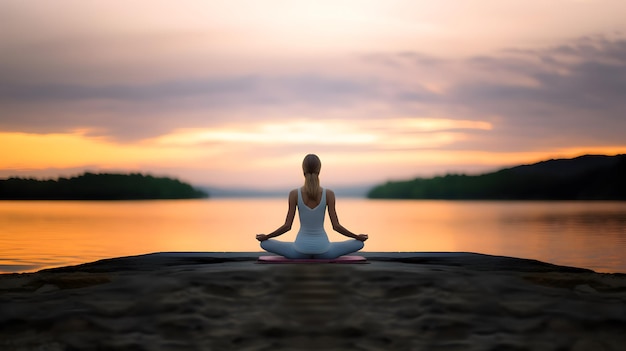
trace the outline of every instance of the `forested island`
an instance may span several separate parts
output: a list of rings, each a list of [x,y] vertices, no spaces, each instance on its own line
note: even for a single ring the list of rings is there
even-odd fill
[[[139,174],[121,174],[103,173],[97,174],[88,172],[72,178],[61,178],[54,180],[43,180],[20,178],[12,178],[0,180],[0,199],[7,200],[133,200],[156,199],[180,199],[207,198],[208,194],[176,179]]]
[[[415,199],[482,200],[626,200],[626,154],[616,156],[586,155],[571,159],[563,159],[549,160],[529,165],[518,166],[480,175],[451,174],[429,178],[418,178],[407,181],[391,181],[375,187],[368,192],[367,198]]]

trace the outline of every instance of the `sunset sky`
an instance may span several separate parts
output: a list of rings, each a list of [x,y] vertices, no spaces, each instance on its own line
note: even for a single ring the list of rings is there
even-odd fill
[[[133,171],[176,177],[197,185],[256,188],[290,188],[302,182],[300,163],[306,153],[316,153],[322,158],[322,183],[335,186],[372,184],[389,180],[463,172],[471,174],[551,158],[572,157],[587,153],[616,154],[626,152],[626,0],[561,0],[303,1],[291,0],[157,1],[9,0],[0,2],[0,177],[17,176],[52,177],[76,175],[85,171]]]

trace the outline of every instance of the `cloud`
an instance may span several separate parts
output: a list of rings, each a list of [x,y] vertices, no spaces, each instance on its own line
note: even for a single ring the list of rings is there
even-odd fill
[[[514,79],[475,79],[457,84],[448,96],[448,101],[465,107],[473,113],[479,115],[496,115],[502,118],[501,126],[523,133],[532,141],[534,135],[556,138],[566,135],[571,142],[622,143],[624,138],[615,131],[626,128],[626,121],[620,111],[624,111],[626,104],[622,97],[626,95],[626,40],[607,40],[604,36],[576,41],[572,44],[530,52],[518,52],[512,55],[473,58],[466,61],[482,73],[492,72],[496,75],[524,78],[521,84]]]
[[[400,54],[381,54],[368,57],[371,62],[389,69],[393,68],[415,78],[418,87],[428,85],[429,80],[437,81],[437,74],[443,88],[433,95],[420,95],[419,90],[397,89],[397,95],[405,104],[394,101],[399,108],[408,107],[411,102],[420,104],[412,107],[452,118],[472,119],[491,123],[494,129],[487,131],[473,131],[442,148],[457,150],[491,150],[495,152],[556,149],[583,145],[591,148],[597,146],[623,145],[623,132],[626,128],[626,120],[623,116],[626,104],[623,98],[626,94],[626,40],[620,36],[598,36],[579,38],[563,44],[539,49],[510,48],[488,55],[474,56],[459,60],[429,60],[415,61],[411,70]]]
[[[532,86],[521,86],[504,81],[497,84],[475,81],[472,88],[462,87],[458,90],[472,91],[477,86],[486,100],[492,99],[493,91],[502,90],[500,98],[515,99],[557,106],[596,109],[600,107],[609,107],[615,104],[622,104],[620,97],[626,90],[626,39],[612,40],[599,36],[578,39],[571,44],[541,50],[529,51],[509,51],[515,55],[475,57],[467,61],[481,71],[503,72],[528,78],[537,83]],[[478,96],[460,93],[471,98]]]
[[[406,68],[412,66],[423,66],[432,67],[439,66],[449,61],[447,60],[436,56],[421,52],[413,51],[404,51],[393,54],[385,53],[374,53],[366,54],[361,56],[363,60],[376,64],[382,64],[394,68],[399,68],[403,67]]]
[[[202,77],[190,77],[185,73],[178,78],[149,81],[118,80],[97,82],[62,79],[35,81],[10,74],[10,66],[0,66],[0,76],[12,77],[0,82],[0,130],[45,133],[81,130],[90,135],[105,136],[118,141],[129,142],[166,135],[185,128],[220,128],[227,123],[255,123],[261,121],[274,121],[287,124],[299,120],[328,121],[331,129],[333,119],[351,120],[355,129],[371,120],[416,119],[469,120],[491,124],[491,130],[473,129],[463,131],[463,137],[441,146],[445,148],[499,149],[520,150],[531,147],[558,147],[578,142],[593,145],[623,143],[620,131],[626,128],[623,97],[626,93],[626,40],[620,37],[593,36],[581,38],[550,47],[536,49],[510,48],[489,54],[462,59],[442,58],[426,53],[405,50],[394,53],[374,53],[338,60],[336,65],[328,64],[298,66],[297,60],[288,68],[273,66],[262,68],[237,69],[223,74],[217,70]]]
[[[262,115],[261,111],[276,108],[285,109],[284,115],[289,115],[290,106],[322,106],[329,108],[357,103],[363,99],[380,97],[381,93],[374,84],[353,79],[307,75],[297,75],[284,77],[262,76],[234,76],[223,78],[211,78],[139,84],[92,85],[59,83],[55,84],[11,84],[7,82],[0,83],[0,104],[4,107],[0,117],[0,128],[6,130],[48,132],[66,131],[77,128],[92,130],[122,139],[151,137],[176,128],[199,126],[208,126],[228,120],[237,120],[236,111],[246,111],[238,115],[248,115],[244,119],[255,119]]]

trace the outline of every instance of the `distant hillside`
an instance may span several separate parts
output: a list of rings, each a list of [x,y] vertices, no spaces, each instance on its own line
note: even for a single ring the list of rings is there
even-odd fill
[[[368,194],[368,198],[421,199],[475,199],[522,200],[626,200],[626,155],[609,156],[593,155],[586,155],[571,159],[549,160],[533,164],[504,169],[491,173],[473,176],[452,174],[431,178],[418,178],[408,181],[395,181],[374,187]]]
[[[193,188],[192,186],[175,179],[138,174],[100,174],[87,173],[73,178],[60,178],[56,180],[42,180],[18,178],[11,178],[0,181],[0,199],[21,200],[123,200],[146,199],[183,199],[208,197],[207,193]]]

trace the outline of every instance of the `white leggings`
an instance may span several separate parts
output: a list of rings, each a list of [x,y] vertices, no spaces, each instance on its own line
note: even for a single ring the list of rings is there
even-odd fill
[[[260,245],[266,251],[280,255],[290,259],[308,259],[312,258],[321,259],[334,259],[344,255],[358,251],[364,247],[364,242],[354,239],[338,242],[331,242],[329,248],[326,252],[318,254],[307,254],[299,252],[295,249],[293,242],[286,242],[273,239],[267,239],[269,240],[262,241]]]

